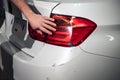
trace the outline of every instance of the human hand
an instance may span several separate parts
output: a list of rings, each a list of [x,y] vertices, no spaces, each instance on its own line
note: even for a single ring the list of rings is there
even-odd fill
[[[25,1],[26,0],[11,0],[20,10],[25,16],[28,20],[30,23],[30,24],[34,30],[35,30],[39,33],[42,34],[42,32],[46,33],[50,35],[52,35],[52,31],[56,31],[55,27],[56,25],[57,24],[53,23],[54,19],[43,16],[38,14],[34,13],[31,9],[27,4]]]
[[[52,32],[57,30],[55,28],[56,25],[53,21],[55,20],[52,18],[48,18],[48,17],[37,14],[33,13],[35,14],[30,15],[28,19],[28,20],[30,23],[31,27],[35,30],[40,34],[42,35],[43,32],[48,34],[51,35],[52,35]]]

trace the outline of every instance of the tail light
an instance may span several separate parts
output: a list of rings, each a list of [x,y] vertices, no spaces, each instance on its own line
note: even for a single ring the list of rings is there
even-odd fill
[[[55,23],[57,24],[56,31],[52,33],[54,34],[52,35],[48,35],[44,33],[43,34],[43,35],[38,34],[37,32],[32,29],[30,25],[29,26],[29,33],[30,35],[33,39],[41,41],[55,45],[63,46],[67,47],[76,46],[83,42],[95,29],[98,26],[95,23],[90,20],[84,18],[78,17],[68,16],[64,15],[52,14],[51,17],[55,19]]]

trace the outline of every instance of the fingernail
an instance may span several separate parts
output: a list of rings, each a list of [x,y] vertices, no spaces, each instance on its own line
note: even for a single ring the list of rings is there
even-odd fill
[[[54,18],[51,19],[56,20]]]
[[[56,31],[56,29],[53,30]]]
[[[52,35],[52,33],[49,33],[49,35]]]
[[[57,26],[57,24],[54,25]]]

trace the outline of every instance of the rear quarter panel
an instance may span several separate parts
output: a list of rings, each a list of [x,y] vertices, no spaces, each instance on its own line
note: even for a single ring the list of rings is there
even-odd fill
[[[120,5],[119,7],[120,1],[118,0],[107,0],[103,1],[95,1],[91,2],[89,1],[78,3],[63,3],[58,6],[54,9],[52,13],[67,15],[77,16],[82,17],[89,19],[93,21],[97,24],[97,27],[95,31],[83,42],[80,46],[84,51],[95,54],[104,56],[116,58],[120,58],[120,53],[119,55],[120,49],[119,50],[120,44],[120,15],[119,17],[120,11]]]

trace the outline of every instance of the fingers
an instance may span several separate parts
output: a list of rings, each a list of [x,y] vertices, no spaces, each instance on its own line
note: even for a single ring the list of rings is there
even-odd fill
[[[48,24],[45,23],[41,23],[43,24],[35,29],[34,30],[38,31],[36,32],[42,35],[42,32],[46,33],[50,35],[52,35],[52,31],[53,32],[57,30],[52,26],[47,23]],[[53,23],[55,27],[56,24]]]
[[[42,32],[40,30],[36,30],[36,32],[42,35]]]
[[[51,31],[56,31],[56,29],[55,28],[50,26],[50,25],[44,23],[43,26],[45,28]]]
[[[54,21],[54,19],[52,18],[48,18],[50,17],[43,16],[43,18],[50,21]]]
[[[39,27],[39,29],[43,32],[48,33],[46,34],[52,35],[52,32],[57,30],[54,28],[56,25],[53,21],[55,20],[53,18],[49,18],[45,16],[43,16],[43,20],[42,27]]]
[[[55,21],[53,18],[49,18],[45,16],[42,18],[44,18],[44,22],[47,24],[51,25],[51,26],[55,27],[57,25],[53,22]]]
[[[36,15],[32,16],[33,17],[29,20],[31,24],[33,29],[38,33],[42,35],[43,32],[48,34],[51,35],[52,35],[52,32],[56,31],[55,26],[56,28],[56,24],[54,23],[54,19],[43,16],[35,14]]]
[[[47,33],[47,34],[52,35],[52,32],[47,29],[43,27],[39,27],[40,31]]]
[[[51,26],[55,27],[57,25],[55,23],[48,20],[46,20],[43,22]]]

